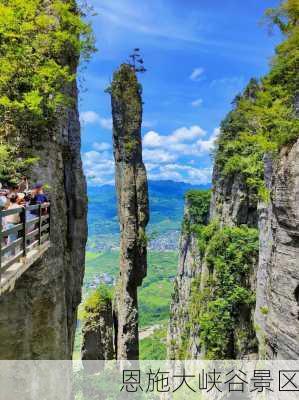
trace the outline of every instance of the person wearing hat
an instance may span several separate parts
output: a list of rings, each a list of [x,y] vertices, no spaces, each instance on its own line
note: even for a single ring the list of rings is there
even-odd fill
[[[48,198],[46,194],[44,193],[43,188],[43,184],[41,183],[37,183],[33,188],[32,195],[31,199],[30,204],[31,205],[43,204],[48,202]],[[32,213],[34,215],[38,215],[38,210],[33,210]]]

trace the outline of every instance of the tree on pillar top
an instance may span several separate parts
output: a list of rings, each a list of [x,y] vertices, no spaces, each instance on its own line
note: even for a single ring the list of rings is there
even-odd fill
[[[140,53],[140,49],[139,48],[135,48],[132,53],[131,55],[130,53],[128,64],[133,68],[135,72],[138,72],[143,73],[147,71],[143,64],[144,64],[144,61]]]

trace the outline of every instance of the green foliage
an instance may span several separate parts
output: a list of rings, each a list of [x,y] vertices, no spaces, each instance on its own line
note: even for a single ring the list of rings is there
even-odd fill
[[[35,164],[39,160],[33,157],[21,158],[17,157],[13,147],[2,144],[0,144],[0,182],[5,185],[15,185],[19,183],[21,179],[22,175],[23,175],[27,172],[29,167]]]
[[[298,72],[299,64],[299,27],[298,22],[299,4],[297,0],[285,0],[278,9],[270,9],[267,13],[273,23],[278,25],[286,38],[276,49],[276,54],[272,62],[270,72],[259,82],[253,79],[242,94],[235,99],[233,108],[221,125],[221,134],[218,140],[215,160],[223,177],[231,176],[237,173],[244,175],[244,181],[257,197],[265,199],[266,196],[263,175],[263,154],[268,153],[276,154],[281,147],[293,143],[299,136],[299,121],[295,113],[295,98],[298,94],[299,80]]]
[[[141,228],[139,228],[138,243],[139,241],[140,246],[142,246],[146,247],[148,243],[148,239],[145,229]]]
[[[121,113],[117,113],[118,117],[114,121],[114,128],[118,133],[119,138],[124,141],[125,154],[127,159],[134,157],[139,148],[140,140],[138,133],[138,129],[141,125],[142,105],[141,95],[142,91],[141,86],[138,81],[134,67],[129,64],[122,64],[114,74],[112,84],[106,91],[112,95],[113,103]]]
[[[177,268],[178,258],[177,252],[173,251],[162,252],[154,251],[148,251],[148,272],[147,276],[144,280],[142,286],[138,289],[139,305],[139,324],[142,328],[147,326],[159,324],[169,318],[169,310],[171,298],[172,286],[172,280],[175,276]],[[112,278],[116,278],[119,273],[119,251],[112,251],[110,252],[98,253],[86,252],[86,266],[83,287],[83,297],[87,299],[92,291],[90,284],[94,281],[96,277],[104,273],[109,274]]]
[[[65,99],[62,89],[66,83],[72,81],[75,77],[73,73],[78,57],[88,58],[94,49],[91,27],[83,20],[81,11],[77,9],[76,3],[72,0],[65,1],[55,0],[46,4],[41,0],[8,0],[1,3],[0,8],[0,96],[1,116],[12,120],[26,117],[25,121],[41,120],[64,103]]]
[[[210,190],[190,190],[185,194],[185,198],[188,209],[188,215],[185,216],[183,223],[183,231],[187,232],[191,232],[199,226],[207,224],[209,213],[210,204],[211,192]]]
[[[104,308],[106,308],[108,304],[112,301],[112,290],[107,286],[103,284],[102,284],[94,291],[88,296],[84,302],[82,309],[80,313],[80,319],[84,320],[99,312]]]
[[[139,307],[139,322],[141,327],[144,327],[157,324],[161,324],[162,321],[168,320],[172,289],[172,280],[176,273],[177,267],[178,257],[176,252],[158,252],[150,251],[148,254],[148,271],[147,276],[144,280],[141,288],[138,289]]]
[[[161,325],[169,319],[169,312],[172,288],[172,280],[176,274],[178,259],[177,252],[173,251],[166,252],[148,251],[148,275],[144,280],[141,288],[138,289],[139,307],[139,326],[142,328],[154,325]],[[84,301],[80,306],[78,318],[82,326],[82,319],[86,318],[85,304],[90,302],[88,299],[91,297],[91,305],[97,304],[99,296],[98,290],[94,291],[89,286],[99,274],[108,273],[111,277],[116,278],[119,273],[119,251],[110,251],[112,252],[98,253],[86,252],[86,266],[83,287],[83,295]],[[148,340],[144,338],[145,342],[140,344],[140,355],[142,359],[156,359],[154,353],[149,358],[149,352],[152,352],[152,348]],[[162,327],[160,333],[154,334],[154,338],[159,337],[160,344],[159,345],[160,350],[164,352],[166,344],[166,330],[162,336]],[[75,340],[76,351],[75,355],[78,359],[80,356],[79,352],[82,333],[80,328],[78,328]],[[104,293],[106,292],[107,286],[104,286]]]
[[[166,340],[167,334],[166,327],[156,329],[154,333],[150,336],[141,340],[140,341],[140,360],[165,360],[167,357]]]
[[[261,308],[260,306],[260,311],[263,315],[267,315],[269,312],[269,308],[266,306],[262,306]]]
[[[70,102],[67,87],[76,77],[76,68],[79,57],[86,60],[94,50],[94,40],[90,25],[83,20],[83,11],[79,10],[74,0],[55,0],[48,2],[41,0],[5,0],[0,3],[0,138],[11,145],[11,150],[29,162],[31,156],[22,154],[22,137],[29,137],[53,130],[53,123]]]
[[[197,234],[197,236],[198,246],[201,254],[203,257],[206,250],[207,245],[215,233],[219,228],[219,226],[218,221],[214,220],[212,222],[207,225],[206,226],[202,225],[197,226],[195,230]]]
[[[194,282],[192,292],[190,306],[190,325],[196,324],[200,326],[200,341],[208,359],[216,359],[231,358],[232,354],[231,342],[238,320],[238,315],[241,309],[254,307],[255,301],[254,293],[250,290],[249,281],[250,275],[258,255],[258,231],[246,226],[217,228],[217,223],[207,227],[204,233],[206,246],[205,261],[209,272],[206,281],[205,287],[202,291],[200,287],[203,277],[199,276]]]

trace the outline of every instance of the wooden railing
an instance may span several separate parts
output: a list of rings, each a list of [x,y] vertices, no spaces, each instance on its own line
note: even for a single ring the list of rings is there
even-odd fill
[[[0,279],[2,274],[11,266],[27,256],[28,253],[37,247],[50,240],[50,206],[49,202],[44,204],[34,205],[26,207],[20,207],[0,212]],[[8,229],[3,230],[4,222],[4,218],[13,215],[19,215],[21,222]],[[8,240],[12,234],[17,235],[16,239],[12,241]]]

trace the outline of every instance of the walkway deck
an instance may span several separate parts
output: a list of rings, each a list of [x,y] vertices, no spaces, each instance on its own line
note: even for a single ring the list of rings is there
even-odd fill
[[[47,251],[50,246],[50,203],[38,205],[13,209],[0,212],[0,295],[14,288],[16,280],[34,263]],[[6,224],[6,217],[16,214],[19,215],[19,223],[9,227],[9,229],[5,228]]]

